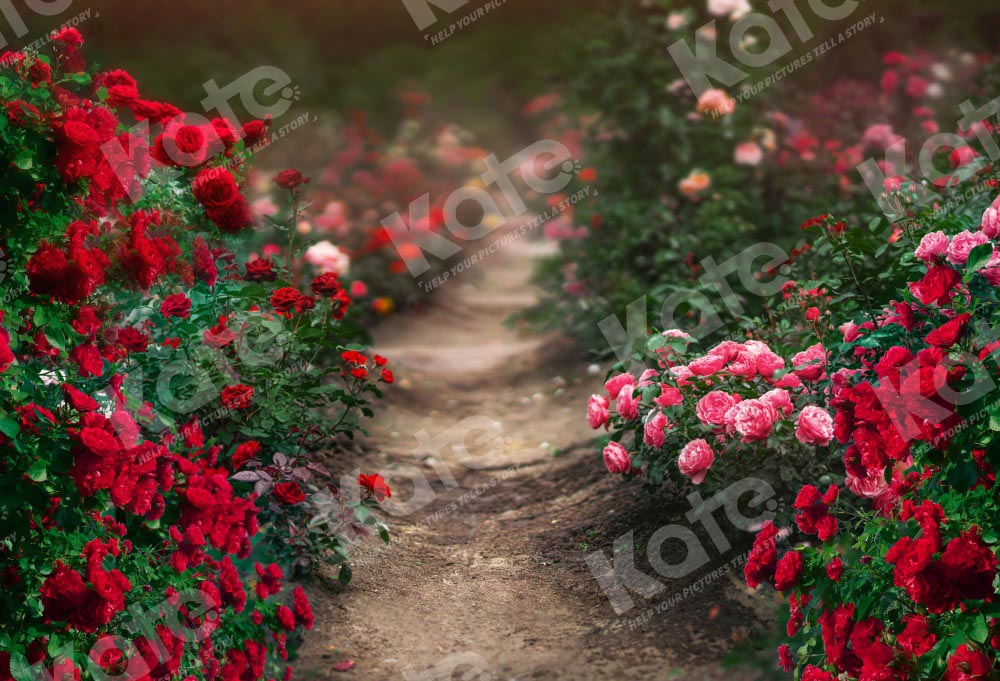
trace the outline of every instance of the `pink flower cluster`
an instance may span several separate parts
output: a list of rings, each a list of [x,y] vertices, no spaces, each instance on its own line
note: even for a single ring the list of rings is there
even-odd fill
[[[627,372],[613,376],[605,384],[606,395],[593,394],[588,402],[587,419],[592,429],[635,429],[638,448],[641,433],[642,445],[653,450],[663,450],[671,434],[677,434],[678,470],[695,484],[701,484],[717,459],[714,447],[724,448],[731,442],[738,446],[766,442],[780,422],[792,419],[796,411],[794,398],[812,392],[810,385],[825,379],[827,354],[820,343],[792,356],[790,369],[786,369],[786,360],[761,341],[751,340],[743,343],[724,341],[703,355],[682,363],[680,353],[669,347],[660,352],[660,369],[647,369],[638,378]],[[794,418],[794,436],[800,443],[810,446],[828,446],[834,438],[834,419],[821,407],[810,405],[802,408]],[[633,463],[633,457],[621,443],[612,440],[604,450],[604,461],[611,474],[625,474],[641,472]],[[690,344],[693,340],[681,332],[669,331],[663,334],[665,338]]]
[[[966,266],[971,252],[978,246],[990,243],[1000,237],[1000,197],[998,197],[984,213],[979,231],[965,230],[951,237],[941,231],[930,232],[924,235],[915,252],[916,257],[931,266],[945,261],[954,266]],[[981,271],[991,285],[1000,287],[1000,251],[994,247],[990,258]]]

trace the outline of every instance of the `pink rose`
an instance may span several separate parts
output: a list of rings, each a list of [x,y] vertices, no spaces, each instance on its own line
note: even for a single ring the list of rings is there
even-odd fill
[[[714,355],[710,354],[694,360],[688,363],[688,369],[696,376],[710,376],[720,371],[726,363],[726,357],[719,355]]]
[[[713,118],[717,118],[732,113],[735,109],[735,100],[728,95],[725,91],[713,88],[705,91],[699,98],[697,104],[697,112],[704,115],[706,114]]]
[[[696,171],[692,171],[688,176],[680,181],[678,185],[679,190],[688,198],[695,201],[700,200],[702,194],[710,188],[712,183],[711,176],[704,172]]]
[[[665,384],[660,384],[661,395],[654,399],[654,403],[661,407],[669,407],[679,405],[683,403],[683,395],[679,389]]]
[[[940,231],[927,233],[923,236],[919,245],[915,252],[916,257],[926,262],[930,262],[935,260],[947,251],[950,241],[947,235]]]
[[[734,375],[749,381],[755,377],[757,373],[757,357],[751,352],[747,350],[742,350],[736,356],[726,367],[727,371]]]
[[[740,352],[748,349],[746,346],[732,341],[724,341],[708,351],[707,355],[722,357],[725,363],[732,361]]]
[[[623,388],[619,394],[616,403],[616,410],[621,417],[627,420],[634,420],[638,418],[639,399],[633,396],[633,387],[630,385]]]
[[[954,236],[947,250],[947,260],[954,265],[964,265],[967,261],[970,253],[976,246],[987,243],[989,239],[985,233],[981,232],[977,232],[973,233],[966,230]]]
[[[647,369],[640,375],[637,386],[640,388],[646,387],[653,384],[653,379],[658,378],[659,372],[654,369]]]
[[[703,424],[708,425],[720,426],[725,424],[727,414],[739,401],[736,397],[722,391],[712,391],[705,395],[696,405],[696,415]]]
[[[865,147],[874,147],[882,149],[888,149],[894,144],[902,138],[896,134],[891,125],[885,124],[876,124],[871,126],[864,132],[862,142]]]
[[[849,321],[841,325],[839,329],[842,333],[844,342],[851,343],[860,337],[860,331],[862,327],[853,322]]]
[[[889,486],[885,479],[884,469],[881,471],[869,471],[870,474],[868,478],[859,478],[848,473],[845,479],[845,486],[857,496],[873,499],[877,498],[889,491]]]
[[[612,441],[603,449],[603,458],[608,471],[612,474],[623,474],[628,473],[631,469],[631,461],[628,452],[618,443]]]
[[[826,352],[821,343],[817,343],[792,357],[792,362],[795,369],[794,373],[804,381],[814,381],[821,380],[825,375]]]
[[[794,373],[790,373],[785,375],[780,379],[772,383],[775,387],[787,389],[796,389],[802,387],[803,384],[801,379]]]
[[[666,338],[680,339],[688,343],[694,342],[693,337],[688,333],[678,329],[670,329],[663,331],[661,335]]]
[[[693,484],[698,485],[702,483],[715,460],[714,452],[708,443],[703,439],[697,439],[688,443],[683,449],[678,459],[678,466],[681,473],[689,478]]]
[[[770,405],[758,399],[751,399],[740,402],[726,413],[726,425],[740,435],[743,441],[747,443],[766,440],[778,418],[777,411]]]
[[[794,406],[792,405],[789,393],[785,390],[780,388],[776,388],[760,396],[759,400],[771,406],[775,411],[784,416],[789,416],[794,410]]]
[[[609,417],[609,402],[608,398],[597,395],[593,395],[589,398],[587,413],[587,419],[588,423],[592,429],[597,429],[607,424]]]
[[[351,264],[350,257],[335,245],[328,241],[322,241],[310,247],[304,254],[304,260],[322,273],[332,273],[342,276],[346,274]]]
[[[737,145],[734,154],[734,160],[737,165],[753,167],[759,166],[763,159],[763,152],[760,146],[753,142],[745,142]]]
[[[635,381],[635,377],[628,373],[624,373],[613,377],[605,383],[605,388],[607,391],[610,399],[616,399],[624,387],[634,385]]]
[[[644,430],[644,443],[657,449],[663,448],[666,438],[666,431],[669,427],[669,422],[666,416],[660,413],[656,413],[645,425]]]
[[[981,223],[981,230],[989,239],[994,239],[1000,236],[1000,196],[993,203],[984,213]]]
[[[785,360],[773,352],[768,351],[757,355],[757,370],[760,375],[768,379],[772,378],[775,372],[785,368]]]
[[[832,417],[824,410],[817,406],[806,406],[800,413],[797,419],[797,424],[795,435],[799,442],[809,445],[825,446],[830,444],[834,435],[834,426]]]
[[[680,365],[669,369],[670,373],[674,376],[677,381],[678,386],[683,387],[689,385],[689,379],[694,376],[693,372],[686,366]]]
[[[744,343],[744,347],[755,356],[757,364],[757,373],[767,378],[771,378],[775,372],[785,367],[785,360],[772,351],[768,345],[760,341],[752,340]]]

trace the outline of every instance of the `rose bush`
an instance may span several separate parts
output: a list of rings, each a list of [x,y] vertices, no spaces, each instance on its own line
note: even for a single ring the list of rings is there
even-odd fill
[[[349,293],[359,301],[363,319],[381,316],[421,301],[427,293],[418,284],[440,272],[445,263],[433,255],[426,256],[430,270],[418,277],[411,274],[406,261],[420,259],[423,253],[420,246],[427,233],[444,230],[443,202],[484,170],[476,164],[487,152],[471,144],[470,135],[456,126],[442,123],[434,116],[428,95],[409,86],[400,91],[397,126],[391,137],[381,135],[362,113],[356,113],[337,130],[336,153],[310,187],[310,201],[296,227],[313,243],[305,252],[302,264],[316,273],[335,273],[346,281]],[[262,199],[257,206],[267,214],[279,210],[272,200]],[[382,223],[398,212],[403,223]],[[422,208],[420,198],[427,193],[430,201]]]
[[[286,581],[316,556],[344,564],[351,541],[379,525],[369,509],[391,491],[370,479],[336,481],[315,454],[356,433],[382,383],[393,381],[384,359],[364,354],[357,327],[342,321],[351,301],[334,275],[303,280],[294,265],[299,256],[294,226],[301,213],[300,197],[286,175],[279,183],[288,211],[277,219],[291,236],[281,257],[252,259],[247,253],[254,216],[243,192],[251,147],[267,129],[260,121],[245,124],[188,115],[170,104],[144,99],[136,81],[123,70],[95,71],[85,66],[80,32],[65,28],[53,36],[51,55],[7,53],[0,60],[0,240],[5,268],[0,313],[0,597],[0,679],[32,679],[31,665],[80,679],[127,674],[132,678],[289,678],[297,632],[314,624],[306,594]],[[155,136],[144,140],[135,122],[149,122]],[[318,359],[333,354],[337,370],[320,369]]]
[[[708,479],[711,487],[724,486],[741,474],[751,470],[777,487],[825,475],[832,463],[833,417],[816,403],[823,398],[818,388],[826,378],[826,354],[819,343],[785,360],[762,341],[722,342],[700,356],[690,350],[697,343],[683,331],[671,330],[648,339],[648,347],[657,357],[656,368],[649,368],[637,377],[628,372],[614,373],[605,384],[605,393],[591,396],[586,417],[592,428],[605,428],[611,435],[603,456],[610,472],[642,477],[655,486],[668,479],[700,485]]]
[[[897,299],[869,319],[848,320],[831,359],[830,403],[834,414],[833,430],[843,457],[845,490],[833,485],[824,492],[812,485],[803,486],[795,501],[797,534],[781,533],[770,524],[757,537],[745,573],[750,587],[768,582],[790,599],[787,634],[791,641],[780,648],[778,657],[785,669],[811,681],[848,677],[862,679],[943,679],[947,681],[994,678],[997,668],[997,544],[998,510],[994,488],[1000,426],[996,389],[1000,378],[997,304],[998,257],[990,220],[999,199],[988,205],[973,200],[945,219],[936,212],[920,212],[900,225],[906,250],[891,269],[910,273],[909,283],[898,291]]]
[[[526,112],[546,136],[555,136],[582,150],[594,172],[590,196],[546,226],[546,235],[559,242],[559,254],[544,262],[538,277],[550,294],[527,317],[544,327],[568,329],[588,350],[604,358],[613,350],[597,323],[614,315],[622,319],[631,303],[645,301],[649,324],[661,328],[693,326],[704,311],[693,301],[695,293],[717,302],[719,290],[701,277],[754,243],[774,243],[794,262],[812,247],[795,229],[805,216],[828,212],[865,224],[879,213],[865,180],[855,168],[872,157],[887,176],[904,174],[887,147],[902,140],[909,143],[901,156],[907,165],[914,164],[922,143],[935,133],[953,130],[960,115],[957,103],[979,92],[978,76],[986,59],[971,53],[888,52],[880,65],[864,59],[867,77],[809,78],[808,73],[829,68],[818,61],[839,58],[829,53],[762,90],[758,84],[788,62],[782,60],[760,69],[738,66],[749,75],[728,93],[712,78],[715,88],[696,95],[669,53],[672,44],[716,41],[724,45],[742,12],[713,12],[712,3],[624,2],[602,41],[597,42],[576,87],[561,108],[552,96],[532,102]],[[738,325],[743,314],[764,315],[760,297],[734,276],[728,278],[733,295],[714,306],[724,326]],[[983,159],[944,150],[938,160],[943,168],[965,167]],[[660,307],[673,296],[684,301],[672,310],[673,321],[660,319]],[[878,295],[894,290],[890,283],[874,277],[868,281]],[[844,276],[814,261],[831,281]],[[858,270],[879,272],[869,259]],[[751,9],[768,15],[773,12],[762,5]],[[723,340],[725,330],[708,339]]]

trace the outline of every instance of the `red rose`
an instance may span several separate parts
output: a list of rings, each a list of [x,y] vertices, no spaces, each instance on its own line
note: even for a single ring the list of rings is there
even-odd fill
[[[297,586],[293,591],[293,610],[296,622],[307,630],[312,628],[314,624],[314,616],[308,599],[304,591],[301,586]]]
[[[218,274],[218,270],[215,261],[215,257],[203,238],[197,237],[193,246],[193,263],[194,273],[197,279],[205,282],[210,286],[214,286],[217,280]]]
[[[236,340],[236,334],[228,329],[228,320],[225,316],[219,317],[219,324],[204,332],[203,337],[204,344],[215,349],[219,349],[228,345]]]
[[[394,375],[392,371],[385,368],[381,373],[380,377],[382,381],[388,384],[394,383]]]
[[[242,130],[244,139],[244,143],[247,148],[254,146],[265,139],[267,135],[267,125],[264,121],[255,120],[249,122],[243,126]]]
[[[772,578],[775,572],[777,560],[776,538],[778,533],[777,529],[771,521],[767,521],[755,538],[752,548],[748,556],[747,563],[744,569],[745,580],[752,589],[756,589],[759,584]]]
[[[196,200],[208,209],[225,209],[237,202],[241,196],[238,187],[236,179],[230,171],[224,168],[210,168],[200,172],[193,182],[192,187]]]
[[[84,248],[73,249],[72,257],[58,248],[42,240],[38,249],[32,256],[27,265],[30,289],[36,294],[49,295],[61,302],[74,306],[93,293],[99,284],[103,283],[103,261]]]
[[[173,135],[165,140],[168,154],[181,165],[190,167],[200,165],[209,157],[209,145],[205,133],[201,127],[192,125],[180,125],[173,130]]]
[[[813,665],[808,665],[805,669],[801,678],[801,681],[836,681],[836,677],[832,674],[821,669]]]
[[[95,400],[70,384],[65,383],[61,386],[64,393],[66,400],[74,410],[81,412],[90,412],[98,410],[100,404]]]
[[[343,319],[346,315],[351,303],[351,299],[346,291],[340,290],[333,295],[330,299],[332,317],[337,320]]]
[[[42,585],[40,593],[44,616],[47,621],[65,622],[70,620],[82,606],[88,594],[82,575],[58,561],[54,570]]]
[[[296,627],[293,611],[285,605],[281,605],[277,607],[276,615],[278,623],[284,630],[293,631]]]
[[[91,306],[80,306],[77,312],[76,316],[72,323],[73,328],[80,334],[85,336],[89,336],[96,333],[100,328],[102,323],[97,314],[97,309]]]
[[[977,531],[973,530],[962,534],[948,543],[940,559],[945,572],[963,600],[989,600],[994,594],[992,586],[996,574],[998,562],[990,548],[983,543]]]
[[[777,562],[774,583],[775,589],[779,591],[786,591],[796,585],[804,567],[801,553],[797,551],[791,551],[784,556]]]
[[[334,297],[342,288],[338,277],[334,272],[329,272],[316,277],[312,282],[310,286],[311,290],[319,296],[328,297]]]
[[[361,474],[358,478],[358,482],[361,487],[367,490],[375,496],[376,500],[380,502],[387,498],[391,497],[391,490],[382,476],[378,474],[370,475]]]
[[[129,352],[139,353],[146,352],[149,344],[149,338],[144,334],[133,327],[126,327],[118,330],[117,339],[120,344]]]
[[[294,191],[302,185],[310,182],[310,178],[305,178],[301,172],[293,169],[289,169],[278,174],[275,179],[275,183],[281,188]]]
[[[241,384],[237,384],[223,389],[221,396],[221,400],[223,407],[234,411],[247,409],[251,406],[254,395],[254,391],[252,387]]]
[[[111,433],[101,428],[89,427],[84,427],[80,433],[80,441],[90,452],[98,456],[105,457],[113,456],[122,450],[122,446],[118,439]]]
[[[276,483],[273,489],[275,497],[284,504],[289,505],[295,505],[305,500],[305,495],[297,483],[293,481]]]
[[[946,265],[937,265],[929,270],[919,282],[910,284],[911,291],[923,305],[937,304],[942,305],[947,303],[953,296],[952,290],[961,282],[961,277],[957,271]]]
[[[302,297],[301,293],[297,289],[290,287],[283,287],[274,291],[269,301],[276,311],[281,312],[288,312],[293,309],[301,303]]]
[[[948,660],[947,672],[941,681],[975,681],[979,679],[985,681],[990,678],[993,664],[989,656],[963,643]]]
[[[237,447],[232,456],[230,463],[232,470],[238,470],[241,468],[251,459],[257,456],[261,450],[261,445],[256,441],[252,440],[241,444]]]
[[[276,280],[278,275],[274,270],[274,263],[267,259],[259,259],[245,263],[245,271],[244,280],[248,281],[259,282],[266,281],[268,282]]]
[[[227,120],[222,118],[216,118],[211,121],[212,129],[226,148],[232,147],[237,142],[237,134],[235,129],[231,123]]]
[[[927,344],[947,349],[953,346],[965,333],[971,318],[970,313],[964,313],[956,317],[950,321],[942,325],[927,335],[924,340]]]
[[[192,304],[190,299],[183,294],[173,294],[165,298],[161,304],[160,309],[161,314],[166,317],[187,318],[190,314]]]
[[[100,376],[103,372],[103,359],[97,348],[93,344],[90,343],[78,346],[72,349],[69,354],[70,359],[77,365],[80,376],[85,378],[89,377]]]
[[[36,61],[29,69],[28,74],[32,85],[36,87],[44,83],[48,84],[51,83],[52,70],[50,66],[44,62],[40,61]]]
[[[930,630],[930,626],[926,617],[921,615],[909,615],[903,619],[905,630],[897,635],[897,645],[911,655],[918,657],[926,653],[935,645],[937,638]]]
[[[10,336],[8,331],[0,326],[0,373],[6,371],[16,359],[10,347]],[[0,311],[0,323],[4,317]]]
[[[254,222],[252,210],[248,201],[240,195],[234,202],[224,208],[207,208],[207,217],[222,231],[231,234],[235,234],[245,229],[252,227]]]

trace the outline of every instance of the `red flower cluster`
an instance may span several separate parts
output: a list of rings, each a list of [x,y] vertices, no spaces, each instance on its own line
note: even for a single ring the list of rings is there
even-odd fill
[[[114,569],[109,571],[102,568],[102,563],[107,556],[119,557],[122,549],[115,538],[105,544],[95,539],[85,546],[83,557],[87,560],[86,576],[58,561],[52,573],[44,582],[41,589],[41,598],[46,622],[67,622],[72,627],[82,632],[91,633],[108,624],[115,614],[125,609],[125,595],[133,586],[121,571]]]
[[[902,537],[887,553],[886,561],[894,566],[894,584],[904,589],[913,601],[927,608],[929,612],[937,614],[956,609],[966,600],[992,600],[994,596],[993,582],[997,572],[997,559],[990,548],[984,544],[976,527],[949,541],[941,553],[941,539],[938,524],[941,518],[921,507],[912,515],[919,520],[923,530],[921,538]]]
[[[335,273],[329,272],[316,277],[310,285],[311,290],[318,296],[330,299],[332,316],[338,320],[343,319],[346,314],[351,303],[351,299],[347,292],[342,288],[339,278]]]
[[[254,395],[254,391],[252,387],[241,384],[228,386],[222,390],[221,397],[222,406],[227,409],[234,411],[240,411],[248,409],[252,404]]]
[[[796,524],[803,533],[817,536],[823,541],[827,541],[836,534],[838,524],[836,519],[829,514],[829,508],[836,500],[839,493],[839,488],[832,484],[825,494],[821,495],[818,489],[811,485],[806,485],[799,492],[793,505],[793,507],[800,512],[796,515]]]
[[[194,181],[192,187],[196,200],[205,207],[208,218],[223,232],[235,234],[253,225],[253,215],[248,201],[240,192],[235,178],[231,172],[224,168],[210,168],[201,171]]]
[[[778,559],[776,541],[778,534],[778,529],[771,521],[767,521],[764,526],[756,536],[744,570],[745,579],[748,586],[755,589],[763,582],[771,580],[775,573]]]

